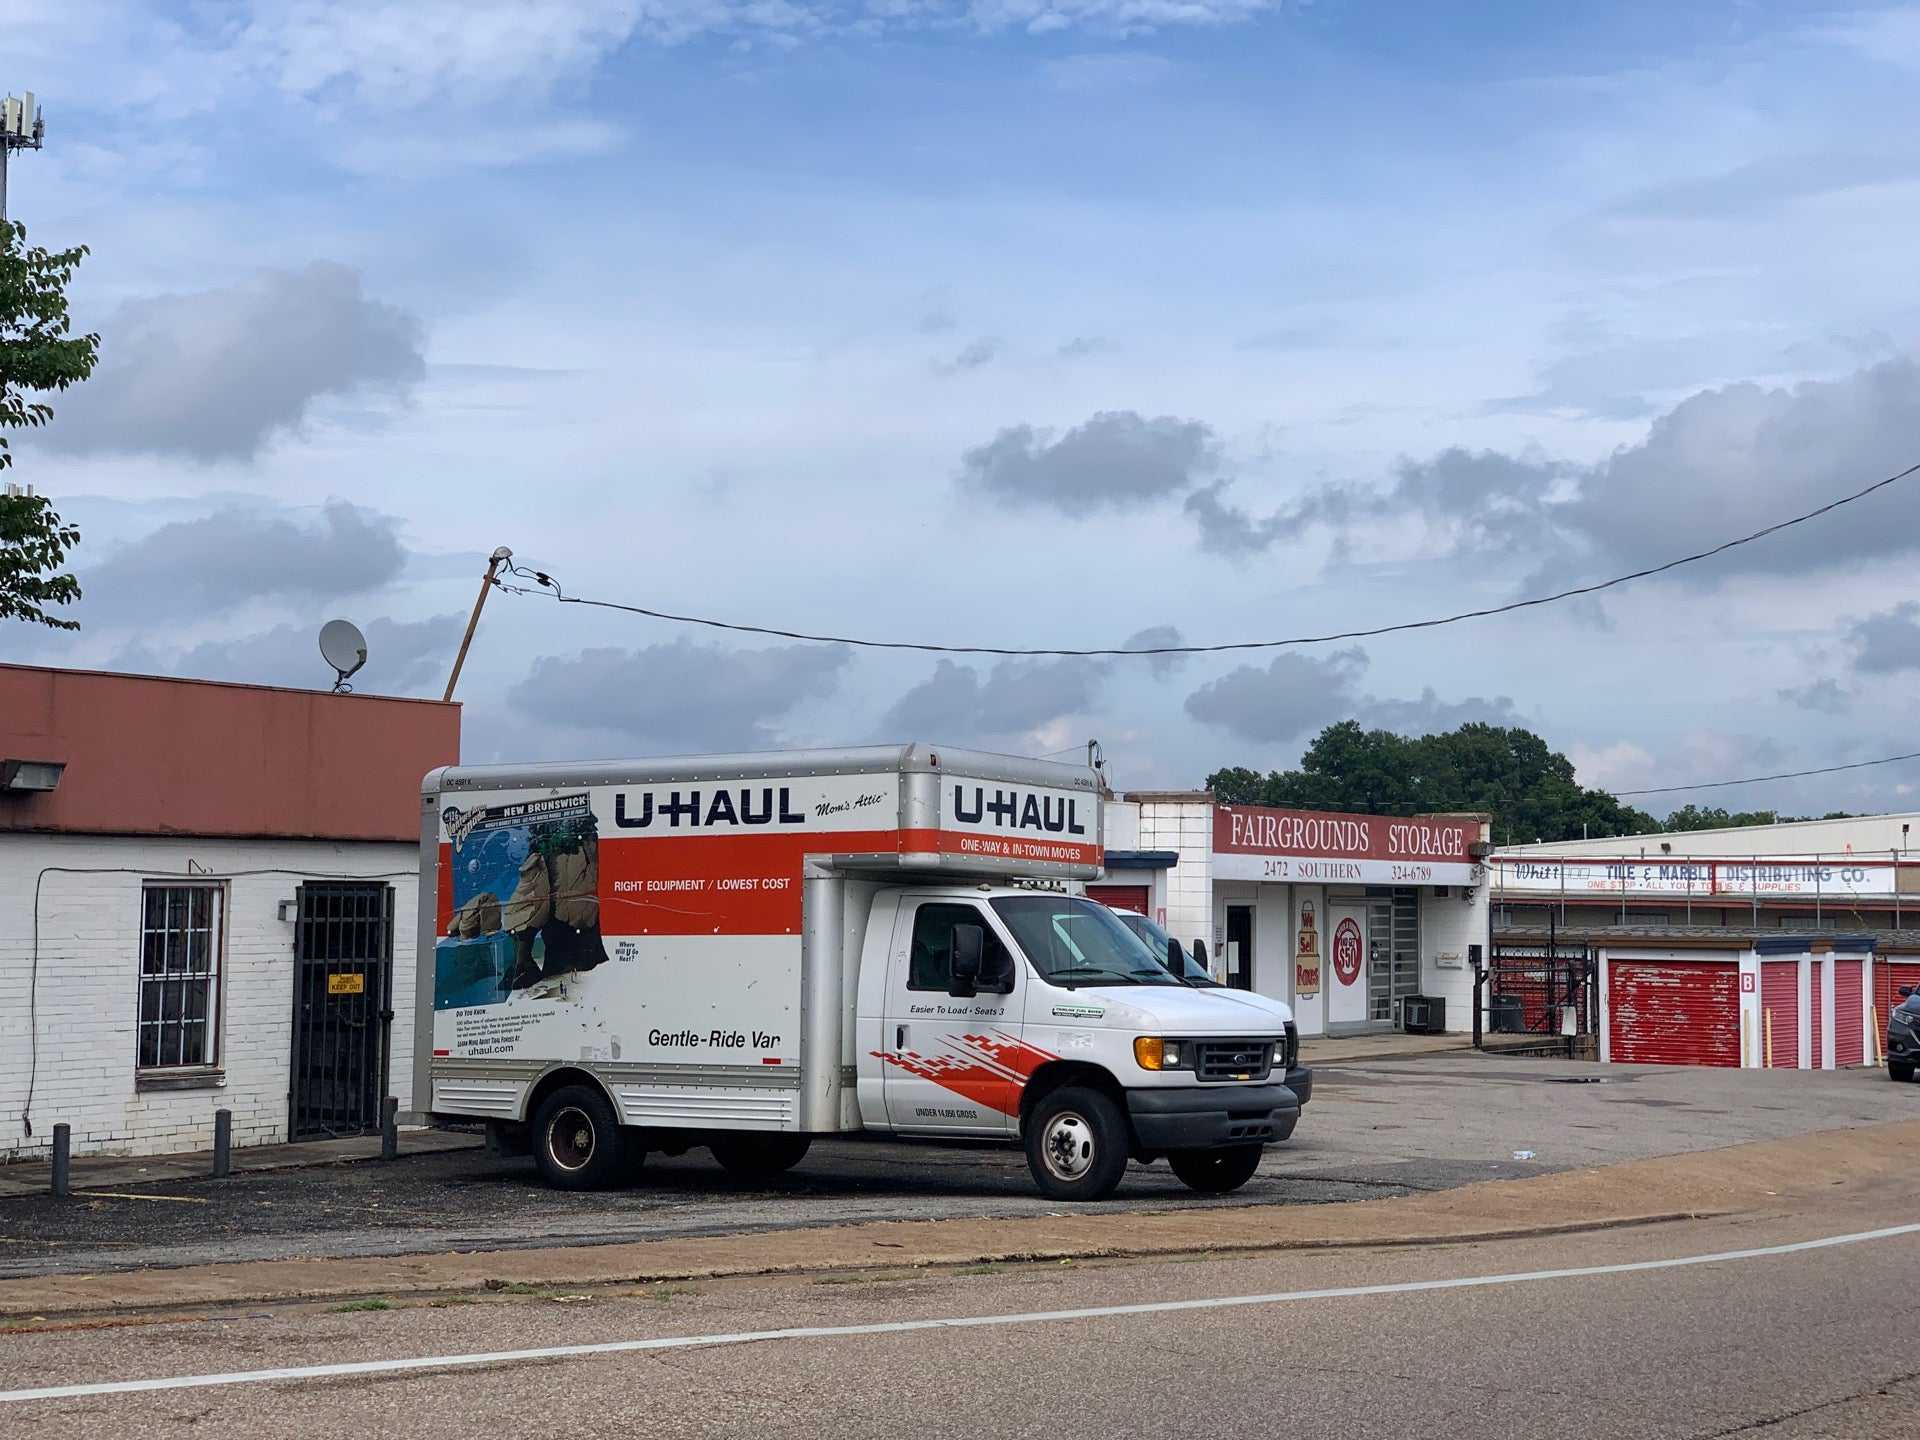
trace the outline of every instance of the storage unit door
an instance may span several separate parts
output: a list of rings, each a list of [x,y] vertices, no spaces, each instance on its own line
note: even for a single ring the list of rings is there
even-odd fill
[[[1104,885],[1089,885],[1086,890],[1087,898],[1117,909],[1122,909],[1145,915],[1149,914],[1150,888],[1142,886]]]
[[[1738,975],[1735,963],[1665,962],[1616,960],[1611,963],[1608,997],[1611,1060],[1621,1063],[1683,1064],[1737,1067],[1740,1062]]]
[[[1764,963],[1762,967],[1762,1045],[1766,1045],[1770,1025],[1771,1045],[1764,1061],[1773,1068],[1799,1068],[1799,960],[1793,961]]]
[[[1810,966],[1810,987],[1811,1067],[1817,1070],[1823,1068],[1825,1063],[1824,1024],[1825,1005],[1824,1000],[1824,962],[1816,959]]]
[[[1920,957],[1891,958],[1883,957],[1877,960],[1875,968],[1876,1022],[1883,1041],[1890,1011],[1901,1002],[1898,992],[1902,986],[1920,987]]]
[[[1863,1008],[1864,1004],[1864,962],[1841,960],[1834,963],[1835,1064],[1841,1067],[1862,1065],[1865,1057]]]

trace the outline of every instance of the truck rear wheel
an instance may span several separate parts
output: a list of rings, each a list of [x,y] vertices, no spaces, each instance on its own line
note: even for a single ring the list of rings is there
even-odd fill
[[[712,1142],[710,1148],[716,1161],[732,1176],[749,1180],[765,1180],[786,1172],[804,1158],[810,1147],[811,1135],[776,1134],[772,1135],[748,1135]]]
[[[1099,1089],[1069,1085],[1042,1098],[1028,1115],[1023,1126],[1025,1148],[1031,1173],[1040,1191],[1049,1198],[1080,1201],[1100,1200],[1112,1194],[1123,1177],[1129,1156],[1128,1128],[1118,1105]]]
[[[1218,1149],[1178,1151],[1168,1154],[1169,1168],[1190,1189],[1203,1194],[1224,1194],[1237,1190],[1257,1172],[1264,1147],[1259,1144]]]
[[[557,1188],[576,1191],[603,1188],[620,1179],[625,1146],[614,1108],[601,1091],[584,1086],[565,1086],[552,1093],[539,1105],[534,1119],[532,1148],[538,1169],[547,1183]]]

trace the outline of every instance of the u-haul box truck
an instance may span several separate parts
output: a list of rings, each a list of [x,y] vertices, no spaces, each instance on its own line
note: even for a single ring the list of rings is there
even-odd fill
[[[1190,1187],[1224,1193],[1251,1176],[1264,1146],[1288,1138],[1310,1093],[1287,1006],[1245,992],[1190,987],[1103,906],[1066,893],[1066,881],[1098,878],[1103,862],[1101,784],[1089,769],[914,745],[660,760],[438,769],[425,780],[415,1102],[438,1122],[485,1121],[496,1144],[530,1148],[547,1181],[568,1189],[613,1183],[649,1150],[674,1154],[702,1144],[735,1173],[771,1175],[800,1161],[813,1136],[861,1131],[1023,1143],[1039,1189],[1061,1199],[1097,1199],[1115,1189],[1129,1160],[1164,1157]]]

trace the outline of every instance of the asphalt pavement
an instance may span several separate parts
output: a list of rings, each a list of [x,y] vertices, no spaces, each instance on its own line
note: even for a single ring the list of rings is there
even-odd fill
[[[89,1188],[82,1174],[74,1200],[22,1194],[0,1202],[0,1278],[242,1260],[492,1250],[774,1230],[877,1220],[1038,1216],[1059,1210],[1035,1194],[1019,1150],[837,1138],[820,1142],[794,1172],[772,1183],[749,1184],[727,1178],[702,1150],[677,1159],[653,1157],[628,1189],[585,1195],[564,1195],[541,1186],[529,1161],[497,1158],[475,1150],[411,1155],[391,1164],[368,1162],[239,1174],[226,1181],[171,1179]],[[1292,1142],[1272,1149],[1255,1180],[1233,1196],[1211,1200],[1191,1194],[1161,1165],[1133,1167],[1110,1210],[1163,1210],[1246,1204],[1303,1205],[1386,1197],[1920,1116],[1920,1086],[1893,1086],[1876,1070],[1815,1074],[1611,1066],[1464,1055],[1325,1067],[1318,1073],[1315,1096]]]
[[[105,1440],[172,1435],[273,1437],[684,1436],[845,1437],[1204,1435],[1536,1437],[1910,1436],[1920,1370],[1903,1316],[1920,1277],[1920,1240],[1911,1234],[1781,1254],[1753,1252],[1913,1221],[1918,1208],[1883,1188],[1791,1214],[1427,1250],[1147,1262],[975,1267],[941,1273],[718,1282],[617,1293],[503,1295],[461,1304],[262,1307],[104,1329],[28,1329],[0,1336],[1,1391],[365,1362],[371,1372],[19,1402],[0,1392],[0,1435],[74,1432]],[[516,1354],[539,1347],[626,1343],[663,1340],[669,1349],[542,1357]],[[904,1327],[851,1335],[766,1335],[766,1331],[845,1326]],[[1196,1308],[1113,1314],[1102,1309],[1183,1301]],[[762,1338],[727,1345],[694,1339],[744,1332]],[[452,1369],[446,1359],[480,1352],[490,1361]],[[1613,1269],[1719,1255],[1707,1263]]]

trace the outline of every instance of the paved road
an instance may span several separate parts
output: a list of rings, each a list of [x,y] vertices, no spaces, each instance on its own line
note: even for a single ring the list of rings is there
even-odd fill
[[[1920,1208],[1884,1198],[1824,1205],[1822,1213],[1431,1250],[999,1269],[858,1281],[739,1281],[621,1295],[525,1297],[378,1312],[279,1307],[110,1330],[0,1335],[0,1389],[800,1327],[1009,1315],[1008,1323],[831,1338],[797,1338],[407,1372],[0,1405],[0,1435],[328,1437],[600,1436],[941,1437],[1169,1435],[1503,1437],[1911,1436],[1920,1374],[1905,1315],[1920,1278],[1920,1237],[1694,1266],[1408,1293],[1296,1298],[1285,1303],[1035,1321],[1032,1312],[1614,1265],[1791,1242],[1912,1220]]]
[[[770,1186],[730,1182],[701,1150],[681,1159],[650,1161],[641,1182],[621,1192],[575,1197],[542,1188],[529,1162],[497,1160],[472,1152],[237,1177],[229,1181],[128,1185],[62,1205],[44,1197],[16,1197],[0,1205],[0,1277],[233,1260],[488,1249],[738,1232],[871,1220],[1042,1215],[1059,1207],[1036,1196],[1019,1151],[852,1141],[821,1142],[793,1174]],[[1213,1202],[1194,1197],[1161,1165],[1133,1168],[1114,1206],[1153,1209],[1243,1203],[1303,1204],[1365,1199],[1920,1116],[1920,1086],[1896,1086],[1871,1070],[1820,1075],[1602,1066],[1450,1055],[1326,1069],[1294,1141],[1270,1151],[1259,1177],[1236,1196]]]

